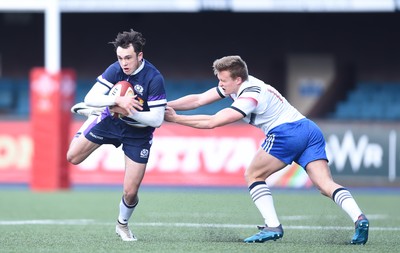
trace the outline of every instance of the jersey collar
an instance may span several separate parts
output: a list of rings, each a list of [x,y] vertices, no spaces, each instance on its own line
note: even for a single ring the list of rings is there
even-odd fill
[[[144,68],[145,64],[145,60],[143,58],[141,65],[137,68],[139,69],[137,69],[130,75],[132,76],[137,74],[138,73]]]

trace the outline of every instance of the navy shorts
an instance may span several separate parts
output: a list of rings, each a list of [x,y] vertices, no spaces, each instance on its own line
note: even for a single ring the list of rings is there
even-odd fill
[[[85,137],[89,140],[97,144],[111,144],[118,148],[122,143],[122,149],[125,155],[135,162],[142,163],[147,163],[149,158],[150,149],[152,144],[153,133],[153,129],[148,127],[142,128],[133,127],[125,123],[120,119],[107,116],[98,121],[94,121],[84,132]]]
[[[291,123],[287,123],[277,126],[270,130],[261,146],[263,150],[287,164],[291,164],[293,161],[297,163],[305,169],[308,163],[317,160],[324,160],[328,161],[325,149],[325,139],[319,127],[312,121],[306,118]]]

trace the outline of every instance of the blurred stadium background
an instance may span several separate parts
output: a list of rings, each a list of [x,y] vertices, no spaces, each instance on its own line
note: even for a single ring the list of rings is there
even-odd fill
[[[69,140],[63,142],[62,147],[36,143],[36,128],[32,121],[32,68],[43,67],[50,71],[72,70],[76,88],[73,94],[73,102],[80,102],[99,74],[116,59],[112,47],[108,42],[113,40],[117,33],[132,28],[143,33],[147,40],[144,54],[164,75],[169,100],[194,92],[200,92],[217,84],[211,69],[212,61],[225,55],[238,54],[247,62],[251,74],[276,87],[297,108],[320,125],[325,134],[332,173],[338,182],[354,187],[361,186],[400,187],[400,158],[399,154],[400,116],[400,34],[397,27],[400,22],[400,1],[390,0],[306,1],[278,0],[274,1],[210,0],[173,1],[153,0],[149,1],[105,0],[90,1],[56,0],[26,1],[0,0],[0,184],[31,185],[34,167],[48,162],[34,163],[35,153],[57,149],[64,150]],[[242,175],[245,167],[263,137],[254,129],[243,123],[211,131],[199,131],[165,123],[157,132],[144,185],[244,186]],[[82,185],[117,185],[122,182],[123,162],[120,151],[105,147],[79,166],[66,165],[61,161],[55,178],[69,181],[52,184],[51,188],[61,188]],[[312,186],[300,167],[293,165],[271,179],[270,185],[278,187],[308,188]],[[70,128],[62,124],[62,132],[67,132],[70,138],[83,121],[82,117],[72,116]],[[211,114],[227,104],[227,102],[190,112]],[[50,131],[44,138],[63,139]],[[62,160],[65,154],[59,151],[57,158]]]

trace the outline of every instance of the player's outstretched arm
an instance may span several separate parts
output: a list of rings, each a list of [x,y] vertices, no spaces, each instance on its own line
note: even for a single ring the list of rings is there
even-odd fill
[[[241,113],[231,108],[226,108],[221,110],[213,115],[178,115],[172,107],[166,107],[165,120],[171,122],[183,125],[201,129],[211,129],[217,127],[223,126],[237,121],[245,117]]]
[[[196,94],[190,94],[175,100],[169,101],[167,105],[171,107],[175,110],[182,111],[195,109],[199,107],[216,101],[222,99],[220,95],[218,93],[216,88],[212,88],[202,93]]]

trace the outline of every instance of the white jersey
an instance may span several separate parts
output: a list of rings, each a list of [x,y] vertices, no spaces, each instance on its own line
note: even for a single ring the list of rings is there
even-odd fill
[[[234,101],[230,107],[234,109],[246,116],[242,120],[261,129],[266,134],[273,128],[279,125],[296,121],[305,117],[284,98],[275,88],[252,76],[249,76],[248,80],[242,83],[238,91],[238,94],[231,94],[230,96]],[[220,88],[219,91],[222,93]]]

